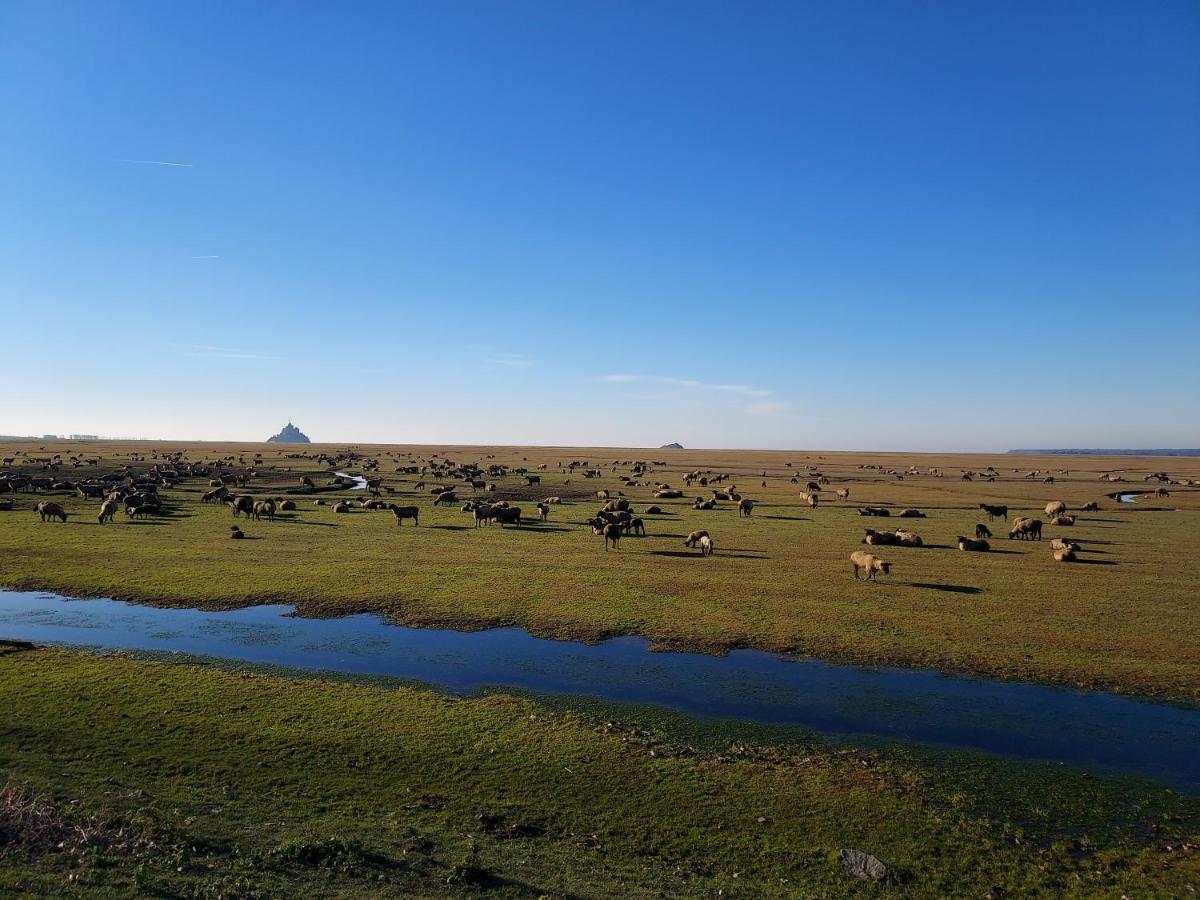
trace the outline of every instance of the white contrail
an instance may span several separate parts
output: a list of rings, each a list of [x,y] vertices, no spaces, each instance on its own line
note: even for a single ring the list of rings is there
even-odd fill
[[[192,164],[188,163],[173,162],[169,161],[151,160],[119,159],[118,161],[127,163],[136,164],[152,165],[174,167],[192,167]]]

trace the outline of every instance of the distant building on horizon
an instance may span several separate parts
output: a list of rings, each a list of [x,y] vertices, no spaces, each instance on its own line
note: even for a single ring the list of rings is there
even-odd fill
[[[286,443],[311,443],[310,439],[289,421],[279,433],[267,439],[267,442]]]

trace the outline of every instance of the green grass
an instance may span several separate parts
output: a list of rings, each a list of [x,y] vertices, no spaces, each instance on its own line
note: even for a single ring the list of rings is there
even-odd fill
[[[0,655],[0,773],[21,798],[39,803],[52,827],[11,834],[18,815],[0,801],[0,872],[0,894],[26,890],[45,895],[326,896],[440,896],[488,891],[503,896],[840,896],[979,897],[995,886],[1007,896],[1182,896],[1200,883],[1199,804],[1149,786],[1082,778],[1077,773],[961,755],[868,753],[830,748],[782,729],[738,730],[654,713],[611,720],[608,711],[499,696],[461,701],[411,687],[387,688],[55,650]],[[846,879],[836,859],[842,847],[858,847],[883,859],[891,871],[883,884],[866,886]]]
[[[74,517],[67,525],[40,523],[30,509],[39,496],[19,493],[17,511],[0,514],[0,584],[174,605],[217,607],[284,601],[315,617],[372,610],[403,624],[474,628],[515,623],[541,635],[589,640],[626,632],[647,636],[661,646],[712,650],[746,645],[838,659],[933,667],[1196,701],[1200,696],[1200,595],[1200,557],[1187,551],[1200,524],[1200,489],[1173,486],[1171,499],[1121,507],[1103,495],[1121,486],[1097,480],[1098,472],[1125,467],[1128,488],[1144,488],[1141,473],[1167,468],[1175,476],[1200,477],[1199,460],[992,457],[511,448],[412,448],[415,454],[526,465],[547,464],[541,488],[523,489],[517,476],[499,480],[501,491],[531,511],[535,497],[559,494],[571,501],[554,508],[548,526],[474,529],[457,507],[434,509],[414,477],[393,474],[399,448],[361,448],[355,452],[382,460],[382,472],[397,502],[421,505],[421,526],[398,528],[390,513],[358,511],[341,516],[300,496],[295,516],[243,525],[253,541],[228,540],[229,510],[199,504],[200,481],[166,493],[171,515],[155,520],[97,526],[94,501],[59,495]],[[693,511],[688,501],[650,501],[649,487],[625,489],[637,509],[658,502],[669,515],[647,518],[647,538],[628,538],[612,553],[580,523],[599,506],[587,496],[599,488],[619,490],[612,460],[666,459],[649,477],[682,487],[682,472],[696,468],[733,473],[740,492],[761,502],[752,519],[740,519],[730,502],[711,512]],[[1006,540],[999,521],[992,555],[962,554],[951,546],[957,533],[973,534],[981,500],[1032,513],[1052,499],[1102,502],[1102,512],[1083,514],[1075,528],[1046,530],[1075,537],[1088,548],[1079,564],[1054,563],[1047,544]],[[156,450],[185,450],[191,459],[265,453],[249,492],[261,497],[294,487],[302,470],[328,482],[327,469],[310,460],[287,460],[283,453],[347,449],[256,445],[47,445],[11,444],[3,451],[24,471],[41,472],[27,457],[47,458],[56,446],[101,456],[101,471]],[[912,526],[930,546],[922,549],[882,548],[876,551],[894,564],[893,576],[874,586],[853,581],[848,560],[866,526],[893,527]],[[851,499],[810,510],[797,501],[812,463],[834,480],[823,496],[848,486]],[[865,504],[920,507],[928,519],[862,519],[855,508]],[[682,554],[682,536],[698,527],[711,531],[718,551],[710,560]],[[907,476],[902,482],[860,464],[939,466],[945,477]],[[560,473],[558,463],[587,458],[606,473],[595,481]],[[1003,474],[996,483],[961,481],[960,468],[982,470],[990,463]],[[1069,467],[1051,486],[1012,471]],[[65,467],[60,477],[80,477],[96,469]]]

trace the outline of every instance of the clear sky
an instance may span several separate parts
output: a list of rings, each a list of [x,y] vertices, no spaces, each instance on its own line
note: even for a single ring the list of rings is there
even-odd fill
[[[0,434],[85,433],[173,438],[264,439],[291,418],[315,440],[860,449],[992,449],[1053,446],[1200,446],[1200,6],[1192,0],[793,2],[159,2],[3,0],[0,20]]]

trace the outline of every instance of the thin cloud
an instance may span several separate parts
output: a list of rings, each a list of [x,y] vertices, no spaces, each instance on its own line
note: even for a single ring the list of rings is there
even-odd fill
[[[194,255],[190,258],[196,260],[209,259],[218,259],[221,257],[218,255]]]
[[[172,167],[184,167],[189,168],[194,166],[190,163],[175,162],[171,161],[153,160],[119,159],[118,162],[142,165],[150,165]]]
[[[791,403],[775,401],[758,401],[747,406],[745,411],[752,415],[770,417],[780,416],[789,412],[794,408]]]
[[[608,374],[600,377],[600,381],[606,383],[626,383],[646,381],[692,390],[713,391],[751,397],[770,397],[774,392],[769,389],[750,385],[740,384],[708,383],[696,379],[660,376],[651,377],[635,374]]]
[[[493,365],[514,369],[527,369],[534,365],[533,361],[523,354],[517,353],[506,353],[504,354],[495,354],[485,359],[486,362]]]
[[[285,357],[240,349],[198,344],[168,344],[184,355],[201,358],[211,358],[266,361],[285,361]]]

